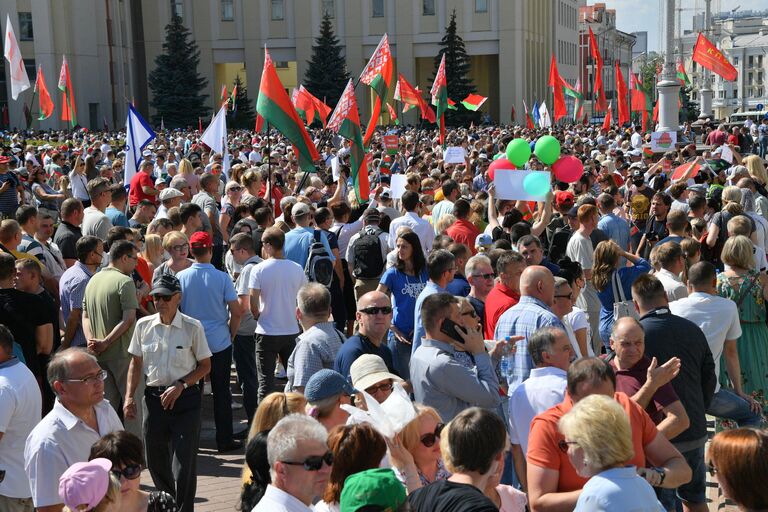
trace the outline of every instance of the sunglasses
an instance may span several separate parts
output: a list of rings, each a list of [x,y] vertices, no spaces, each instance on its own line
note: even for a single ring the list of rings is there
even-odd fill
[[[470,316],[476,319],[477,315],[473,308],[472,310],[465,311],[460,313],[462,317],[463,316]]]
[[[238,192],[242,190],[242,187],[231,187],[230,186],[229,191]]]
[[[578,446],[578,442],[569,442],[563,439],[559,441],[558,442],[558,447],[563,453],[567,453],[568,451],[569,445],[574,445]]]
[[[442,423],[438,423],[435,428],[434,432],[426,434],[420,437],[420,441],[425,447],[430,448],[434,446],[434,445],[440,437],[441,433],[445,426],[446,425]]]
[[[171,250],[176,251],[184,251],[189,249],[189,245],[187,244],[181,244],[179,245],[175,245],[170,247]]]
[[[494,273],[488,273],[486,274],[476,274],[472,276],[475,277],[480,277],[487,280],[488,279],[494,279],[496,278],[496,274]]]
[[[382,307],[369,307],[358,310],[360,312],[367,315],[375,315],[379,313],[386,315],[392,314],[393,308],[390,306],[384,306]]]
[[[170,302],[172,299],[176,294],[171,294],[173,295],[156,295],[153,297],[157,300],[164,302]]]
[[[122,476],[128,480],[133,480],[139,477],[142,470],[142,466],[138,464],[133,464],[125,467],[121,470],[117,469],[112,469],[111,472],[119,480]]]
[[[555,295],[554,298],[567,298],[570,300],[574,299],[573,298],[573,293],[566,295]]]
[[[379,392],[390,392],[393,388],[393,383],[384,383],[377,386],[370,387],[365,390],[367,394],[373,395]]]
[[[302,466],[307,471],[317,471],[321,469],[323,462],[330,467],[333,463],[334,457],[332,452],[328,451],[323,455],[319,455],[307,457],[304,461],[300,462],[282,461],[281,462],[288,465]]]

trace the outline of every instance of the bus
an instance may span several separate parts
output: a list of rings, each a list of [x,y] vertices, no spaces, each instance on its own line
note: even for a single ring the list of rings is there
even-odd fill
[[[748,118],[755,122],[760,122],[768,113],[765,109],[760,111],[754,111],[740,112],[734,113],[729,116],[729,125],[742,125]]]

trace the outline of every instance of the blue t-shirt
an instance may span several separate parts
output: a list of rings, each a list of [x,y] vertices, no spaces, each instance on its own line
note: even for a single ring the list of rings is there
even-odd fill
[[[612,276],[604,290],[597,292],[601,305],[599,331],[603,342],[607,347],[609,344],[610,334],[613,324],[613,308],[614,300]],[[617,270],[626,300],[632,300],[631,286],[640,275],[650,272],[651,267],[648,261],[641,258],[633,267],[622,267]]]
[[[394,268],[390,268],[381,276],[380,283],[386,286],[391,291],[393,306],[393,324],[405,337],[410,339],[413,335],[414,323],[414,315],[416,300],[426,284],[428,280],[428,275],[426,269],[423,270],[420,276],[411,276]]]
[[[129,227],[128,219],[124,212],[117,209],[112,206],[106,208],[104,213],[109,219],[113,226]]]
[[[314,239],[314,229],[310,227],[303,228],[297,227],[285,234],[284,251],[285,258],[294,261],[304,269],[309,255],[309,251]],[[335,261],[332,251],[325,233],[320,230],[320,240],[323,244],[331,260]]]
[[[413,354],[421,344],[421,340],[426,334],[425,330],[423,326],[420,311],[423,301],[429,296],[438,293],[447,291],[430,280],[427,283],[422,291],[417,298],[414,309],[415,320],[414,333],[412,341],[412,348],[411,353]]]
[[[464,297],[468,296],[471,290],[471,286],[470,285],[465,277],[459,274],[455,274],[453,279],[446,287],[446,291],[457,297]]]
[[[380,356],[384,361],[389,371],[395,373],[391,352],[385,340],[377,347],[366,337],[357,332],[356,334],[346,340],[341,346],[335,360],[333,369],[344,376],[348,381],[350,378],[350,369],[353,362],[363,354],[372,354]]]

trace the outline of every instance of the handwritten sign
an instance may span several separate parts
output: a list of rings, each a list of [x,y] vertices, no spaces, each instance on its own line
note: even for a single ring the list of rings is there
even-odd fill
[[[447,147],[445,151],[444,158],[445,163],[456,164],[461,164],[465,163],[465,159],[466,155],[464,148],[460,146],[456,146],[452,147]]]
[[[405,191],[406,182],[406,175],[402,174],[392,174],[390,180],[390,188],[393,199],[400,199]]]

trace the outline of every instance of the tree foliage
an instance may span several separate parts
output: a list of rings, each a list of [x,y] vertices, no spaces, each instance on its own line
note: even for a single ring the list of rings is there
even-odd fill
[[[150,104],[154,110],[152,121],[158,125],[163,118],[166,128],[179,128],[197,125],[198,116],[207,116],[211,110],[206,104],[207,95],[201,92],[209,82],[196,71],[200,60],[200,52],[188,29],[184,26],[180,17],[174,16],[169,24],[165,27],[166,35],[162,53],[155,58],[155,68],[149,75],[149,87],[152,93]]]
[[[234,105],[230,104],[230,120],[228,120],[228,127],[236,129],[252,129],[254,125],[256,116],[252,103],[248,96],[248,92],[241,79],[238,73],[233,84],[236,88],[235,101]]]
[[[320,35],[315,41],[305,77],[304,84],[307,90],[319,99],[324,101],[330,106],[334,108],[343,91],[350,77],[347,70],[345,58],[342,54],[343,49],[336,37],[330,17],[326,13],[323,17],[320,28]]]

